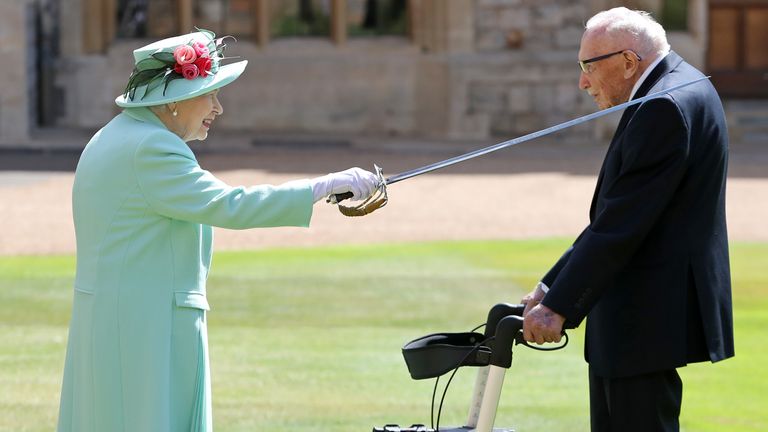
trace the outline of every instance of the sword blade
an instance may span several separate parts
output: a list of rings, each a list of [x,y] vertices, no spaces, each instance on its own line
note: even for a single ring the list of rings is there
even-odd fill
[[[545,136],[576,125],[584,123],[660,96],[704,80],[709,79],[709,75],[701,78],[677,85],[670,88],[599,111],[535,132],[490,146],[473,151],[435,163],[403,172],[391,176],[386,179],[386,185],[391,184],[475,158],[484,155],[528,141]]]

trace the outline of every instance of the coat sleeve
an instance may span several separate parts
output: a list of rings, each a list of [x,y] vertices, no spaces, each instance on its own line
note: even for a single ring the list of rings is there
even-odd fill
[[[565,317],[567,326],[574,326],[581,322],[624,266],[628,263],[669,203],[686,170],[689,149],[687,125],[677,105],[669,98],[659,98],[644,103],[634,115],[624,132],[624,141],[621,148],[621,166],[617,176],[603,184],[595,217],[565,257],[561,258],[562,266],[554,277],[548,293],[542,303]]]
[[[572,252],[576,246],[586,230],[580,234],[574,242],[563,254],[558,260],[555,264],[545,275],[541,280],[544,284],[550,287],[553,285],[556,279],[560,272],[567,263],[570,256]]]
[[[147,135],[137,147],[134,157],[133,165],[139,188],[152,209],[165,217],[232,229],[242,229],[258,227],[293,226],[308,227],[312,214],[313,196],[310,183],[306,180],[298,180],[278,186],[266,185],[248,187],[238,186],[233,188],[200,167],[193,153],[185,143],[168,131],[158,131]]]

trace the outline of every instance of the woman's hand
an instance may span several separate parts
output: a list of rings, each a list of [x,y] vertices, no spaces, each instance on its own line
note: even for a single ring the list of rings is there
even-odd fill
[[[331,173],[327,175],[315,178],[310,180],[312,184],[314,200],[316,202],[330,195],[350,192],[354,195],[350,200],[363,200],[368,198],[379,186],[379,178],[373,173],[360,168],[354,167],[341,172]]]

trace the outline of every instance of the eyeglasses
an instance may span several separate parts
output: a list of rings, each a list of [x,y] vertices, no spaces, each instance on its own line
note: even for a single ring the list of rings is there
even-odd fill
[[[599,56],[584,60],[579,60],[578,62],[582,72],[586,74],[591,72],[589,64],[595,62],[608,58],[617,54],[619,54],[629,51],[636,55],[639,61],[642,61],[642,58],[636,53],[634,51],[625,49]]]

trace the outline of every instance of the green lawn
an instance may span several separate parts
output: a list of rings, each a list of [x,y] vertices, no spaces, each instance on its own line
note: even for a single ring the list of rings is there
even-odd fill
[[[428,333],[465,331],[484,321],[488,308],[499,301],[517,302],[567,246],[566,240],[539,241],[440,243],[305,249],[289,249],[216,254],[209,286],[209,322],[214,394],[214,421],[218,431],[333,431],[366,432],[385,423],[429,423],[429,406],[433,381],[412,381],[399,352],[404,342]],[[0,260],[0,431],[51,431],[55,426],[70,307],[74,257],[15,257]],[[768,350],[763,344],[768,315],[767,244],[736,244],[732,246],[737,358],[715,365],[699,364],[681,370],[685,384],[682,423],[685,431],[768,431],[766,405]],[[552,354],[516,347],[514,364],[507,375],[496,424],[522,431],[588,431],[586,367],[582,359],[583,334],[579,329],[571,333],[571,346]],[[458,373],[447,396],[442,425],[456,425],[464,423],[475,371],[469,368]]]

